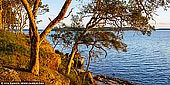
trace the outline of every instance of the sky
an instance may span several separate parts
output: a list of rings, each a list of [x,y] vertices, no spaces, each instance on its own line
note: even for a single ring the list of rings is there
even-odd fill
[[[38,25],[39,28],[43,29],[49,24],[46,24],[50,22],[49,18],[52,20],[57,16],[63,5],[65,1],[66,0],[42,0],[43,4],[48,4],[49,6],[50,12],[43,15],[40,15],[38,18],[43,20],[44,21],[39,24]],[[71,6],[70,4],[68,11],[67,9],[66,17],[68,15],[72,8],[73,8],[72,14],[73,12],[75,14],[78,9],[78,7],[80,3],[79,4],[76,0],[72,0]],[[66,18],[61,22],[63,22],[67,24],[67,25],[71,24],[70,20],[71,16],[70,16]]]
[[[39,22],[38,26],[40,29],[44,29],[48,24],[50,22],[49,17],[52,20],[53,19],[57,16],[63,5],[65,1],[66,0],[42,0],[43,4],[48,4],[50,9],[50,12],[46,13],[47,14],[41,15],[37,18],[40,19],[41,19],[44,21],[40,23]],[[156,21],[156,22],[154,21],[149,22],[153,25],[155,25],[156,28],[170,28],[170,9],[169,9],[166,11],[164,11],[164,10],[162,7],[158,9],[156,13],[159,15],[157,17],[155,14],[154,18]],[[72,13],[74,13],[78,10],[79,6],[79,3],[75,0],[73,0],[67,12],[66,16],[67,16],[71,9],[74,8]],[[62,22],[66,23],[68,26],[71,22],[70,21],[70,15],[67,19],[66,17]],[[83,3],[86,3],[90,0],[84,0],[85,2]]]

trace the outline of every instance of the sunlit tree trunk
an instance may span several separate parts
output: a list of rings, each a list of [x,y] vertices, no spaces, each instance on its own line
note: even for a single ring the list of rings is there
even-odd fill
[[[2,27],[2,9],[3,11],[2,6],[2,0],[0,0],[0,29],[4,29]]]
[[[89,29],[93,28],[96,24],[98,24],[100,20],[99,21],[93,20],[96,21],[92,23],[93,18],[87,23],[86,28],[77,39],[75,42],[75,44],[74,44],[71,52],[69,62],[68,60],[67,71],[67,75],[69,75],[71,70],[71,65],[74,58],[76,52],[78,48],[79,43],[85,35]]]
[[[2,10],[0,10],[0,29],[3,29],[2,22]]]
[[[79,37],[75,42],[75,44],[74,44],[71,52],[69,62],[68,60],[67,71],[67,75],[69,75],[70,74],[72,62],[74,58],[76,52],[78,48],[78,44],[82,39],[88,30],[89,29],[88,26],[85,30]]]
[[[74,57],[78,47],[77,48],[78,44],[75,43],[72,49],[72,50],[69,60],[67,67],[67,75],[69,75],[71,70],[72,62],[72,61]]]
[[[22,2],[27,11],[27,12],[29,16],[30,23],[30,27],[29,30],[31,35],[30,36],[31,44],[31,48],[30,63],[30,69],[29,70],[35,75],[39,75],[39,47],[40,43],[39,42],[39,38],[38,29],[35,22],[35,17],[31,9],[27,0],[22,0]],[[40,0],[36,0],[38,1]],[[39,4],[38,2],[37,4]]]
[[[39,39],[39,35],[35,34],[37,35],[33,35],[31,38],[31,50],[30,63],[30,69],[33,74],[38,75],[39,75],[39,44],[40,46]]]
[[[50,32],[54,26],[62,20],[64,19],[64,15],[65,15],[68,8],[72,0],[66,0],[59,14],[54,20],[50,22],[43,32],[39,35],[38,30],[37,26],[36,28],[35,17],[37,13],[38,9],[38,8],[40,1],[41,0],[36,0],[33,8],[33,12],[31,9],[27,0],[21,0],[28,14],[29,19],[30,23],[29,33],[31,42],[31,48],[30,63],[30,70],[33,74],[38,75],[39,75],[39,47],[41,43],[46,37]]]

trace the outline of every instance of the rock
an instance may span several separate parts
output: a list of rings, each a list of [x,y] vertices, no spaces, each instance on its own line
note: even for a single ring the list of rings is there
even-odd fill
[[[134,83],[120,78],[111,78],[107,76],[103,75],[94,75],[94,79],[96,80],[96,85],[137,85]]]
[[[80,77],[81,75],[82,79],[85,78],[85,80],[90,82],[90,83],[94,85],[95,83],[95,79],[94,81],[93,76],[91,72],[89,72],[81,71],[80,73]]]
[[[47,40],[43,40],[43,41],[40,46],[40,49],[45,52],[53,52],[51,53],[55,52],[53,47],[51,46],[49,41]]]
[[[22,80],[22,82],[32,81],[39,82],[44,82],[45,84],[46,85],[70,85],[70,81],[69,78],[68,78],[65,76],[59,73],[55,70],[50,69],[46,67],[40,67],[40,72],[39,76],[36,76],[29,72],[17,71],[19,75],[21,80]]]
[[[83,58],[79,52],[76,52],[74,59],[74,63],[75,61],[74,66],[75,67],[79,69],[83,69],[84,67],[84,56]]]
[[[77,69],[79,73],[82,73],[86,71],[82,69]]]
[[[15,70],[2,67],[1,69],[0,67],[0,82],[6,81],[9,82],[18,81],[16,82],[21,82],[21,79],[20,79],[18,74]]]
[[[61,55],[65,55],[63,53],[58,50],[55,50],[55,53]]]
[[[70,80],[66,77],[56,71],[46,68],[42,68],[44,69],[39,69],[41,70],[40,75],[41,76],[39,77],[46,78],[42,80],[49,80],[47,81],[46,81],[46,85],[70,85]]]
[[[59,66],[61,63],[61,58],[59,54],[51,53],[50,54],[46,54],[46,56],[41,56],[40,59],[40,64],[41,66],[45,66],[49,68],[54,70],[58,70]]]
[[[84,67],[84,57],[79,57],[78,59],[78,63],[74,63],[74,67],[77,67],[79,69],[83,69]],[[76,62],[75,59],[74,62]]]
[[[58,70],[59,66],[61,63],[61,59],[60,54],[55,53],[54,49],[50,44],[48,40],[45,40],[41,43],[40,48],[40,66],[45,66],[49,68],[54,70]]]
[[[76,52],[75,55],[75,57],[73,58],[78,59],[80,56],[81,58],[81,53],[80,52]]]

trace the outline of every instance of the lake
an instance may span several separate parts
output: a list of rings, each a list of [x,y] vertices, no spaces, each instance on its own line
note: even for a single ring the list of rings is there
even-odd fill
[[[109,51],[109,55],[106,57],[108,58],[102,57],[94,62],[92,62],[89,70],[93,72],[95,74],[104,74],[111,77],[116,77],[126,79],[134,82],[138,85],[170,85],[170,31],[160,30],[158,31],[154,31],[150,37],[142,35],[140,32],[125,32],[125,36],[123,41],[128,45],[126,53],[120,51],[120,52],[113,51]]]
[[[124,37],[123,41],[128,45],[127,50],[125,53],[120,51],[118,52],[113,49],[114,50],[107,50],[109,54],[106,58],[101,55],[100,58],[92,61],[89,70],[95,74],[104,74],[111,77],[116,77],[121,78],[135,82],[138,85],[170,85],[170,30],[157,30],[159,31],[154,31],[151,36],[142,35],[140,32],[135,32],[129,31],[124,33]],[[79,49],[87,49],[86,47],[80,46]],[[85,52],[81,55],[86,56],[87,56],[87,52]],[[71,49],[67,49],[63,52],[69,52],[70,50]],[[53,33],[55,32],[50,32]]]

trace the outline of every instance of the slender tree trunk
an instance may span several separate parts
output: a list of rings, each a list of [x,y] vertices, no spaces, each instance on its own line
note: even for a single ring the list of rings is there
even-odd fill
[[[91,53],[94,48],[94,45],[93,45],[89,52],[88,63],[87,64],[86,71],[87,73],[91,62],[91,56],[92,58]]]
[[[69,75],[71,70],[72,61],[74,57],[78,47],[78,45],[79,44],[75,43],[72,49],[72,52],[71,52],[69,61],[67,67],[67,75]]]
[[[0,10],[0,29],[3,29],[2,22],[2,10]]]
[[[39,47],[40,43],[38,42],[40,41],[39,38],[40,40],[38,33],[38,28],[37,31],[36,29],[37,33],[34,32],[34,34],[32,30],[32,26],[30,23],[30,27],[29,25],[30,29],[29,27],[29,34],[31,42],[31,47],[30,62],[30,69],[29,67],[30,72],[31,72],[35,75],[39,75]]]
[[[90,65],[91,60],[91,56],[89,54],[88,61],[86,69],[86,71],[87,73]]]
[[[39,36],[38,29],[35,22],[35,16],[34,16],[32,11],[27,0],[21,0],[24,6],[27,11],[30,23],[30,26],[29,31],[31,32],[29,32],[31,43],[31,48],[30,63],[30,69],[29,70],[35,75],[39,75],[39,47],[40,43],[38,42],[40,41],[39,38],[40,40]],[[38,4],[40,3],[35,3]],[[38,1],[40,0],[36,0]]]
[[[30,66],[31,64],[30,68],[31,72],[36,75],[39,75],[39,44],[40,46],[39,41],[39,35],[35,35],[34,37],[34,34],[31,38],[31,54],[30,58],[31,56],[30,61]]]
[[[75,42],[75,44],[73,46],[72,51],[70,55],[71,55],[69,61],[68,60],[67,71],[67,75],[69,75],[70,74],[72,61],[78,48],[78,44],[84,36],[88,30],[88,28],[85,29],[85,30]]]
[[[2,6],[2,0],[0,0],[0,29],[3,29],[2,24],[2,9],[3,11]]]

